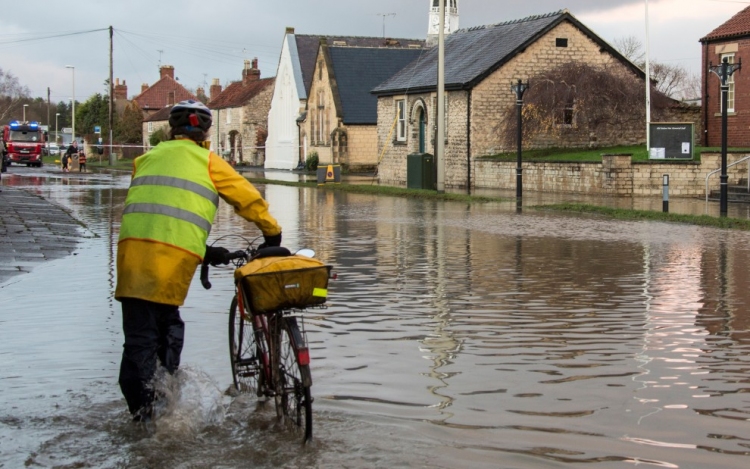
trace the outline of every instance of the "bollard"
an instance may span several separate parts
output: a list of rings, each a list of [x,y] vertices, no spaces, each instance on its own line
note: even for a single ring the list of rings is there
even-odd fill
[[[663,212],[668,214],[669,210],[669,175],[664,173],[663,178]]]

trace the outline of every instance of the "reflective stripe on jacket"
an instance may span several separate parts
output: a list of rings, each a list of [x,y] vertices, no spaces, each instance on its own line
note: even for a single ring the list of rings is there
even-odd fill
[[[135,220],[144,213],[138,212],[123,216],[124,236],[122,229],[117,248],[117,281],[115,298],[137,298],[162,304],[183,305],[196,270],[203,257],[205,246],[198,248],[197,244],[192,249],[200,249],[198,253],[163,241],[150,238],[127,237],[128,231],[133,235],[135,228],[124,219]],[[268,237],[281,233],[281,228],[276,220],[269,212],[267,203],[255,187],[224,160],[214,153],[203,150],[190,140],[163,142],[143,156],[134,161],[133,178],[158,176],[177,177],[182,173],[181,167],[184,154],[183,150],[192,153],[192,146],[208,154],[206,176],[210,182],[210,187],[204,186],[205,180],[197,181],[190,178],[180,177],[196,184],[187,184],[198,193],[206,189],[210,192],[218,192],[219,197],[232,207],[236,214],[253,223]],[[167,174],[149,174],[145,172],[154,154],[171,165]],[[128,201],[133,202],[129,192],[138,192],[146,185],[138,182],[129,190]],[[191,210],[189,214],[197,216],[193,221],[200,224],[206,221],[206,217]],[[167,185],[167,189],[188,193],[187,189],[179,189]],[[186,226],[193,222],[182,220],[180,226]],[[202,197],[195,192],[191,197]],[[187,213],[181,212],[187,218],[191,218]],[[150,214],[154,217],[167,215]],[[137,200],[138,203],[151,201]],[[155,237],[160,234],[148,234]],[[159,236],[167,237],[166,233]],[[179,208],[184,208],[180,203]]]
[[[187,140],[173,140],[159,145],[147,154],[135,160],[136,169],[126,200],[120,232],[120,241],[130,238],[159,242],[183,249],[202,259],[205,252],[205,244],[213,222],[219,200],[218,193],[209,175],[208,165],[210,152]]]

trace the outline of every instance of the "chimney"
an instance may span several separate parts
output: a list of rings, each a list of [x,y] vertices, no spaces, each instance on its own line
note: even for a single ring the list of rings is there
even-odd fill
[[[205,103],[207,101],[205,93],[205,89],[201,86],[202,87],[198,87],[196,91],[196,96],[198,99],[200,101]]]
[[[115,101],[120,100],[127,100],[127,85],[124,79],[121,85],[118,77],[115,80],[115,84],[113,92],[113,97]]]
[[[171,78],[174,79],[174,67],[170,65],[165,65],[160,67],[160,78],[165,78],[163,77],[167,76]]]
[[[147,83],[143,83],[141,86],[141,93],[146,92],[144,91],[148,90],[149,86]]]
[[[256,81],[260,79],[260,70],[257,69],[258,63],[258,59],[254,58],[252,62],[252,68],[250,68],[251,61],[247,60],[244,61],[244,69],[242,74],[243,78],[243,84],[247,84],[251,82]]]
[[[285,35],[286,34],[295,34],[295,28],[293,27],[286,27]]]
[[[213,100],[222,92],[222,86],[220,85],[219,78],[214,78],[210,87],[209,91],[210,95],[210,99]]]

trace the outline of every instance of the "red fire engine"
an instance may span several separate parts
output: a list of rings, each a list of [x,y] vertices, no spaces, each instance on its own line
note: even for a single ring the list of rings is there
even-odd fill
[[[3,131],[4,151],[7,155],[8,164],[12,163],[40,167],[42,166],[43,149],[45,145],[45,135],[41,127],[37,122],[26,122],[12,121],[3,127]]]

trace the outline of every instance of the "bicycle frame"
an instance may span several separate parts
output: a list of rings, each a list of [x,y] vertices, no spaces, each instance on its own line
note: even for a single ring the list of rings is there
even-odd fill
[[[253,332],[262,334],[270,350],[262,350],[261,359],[263,363],[264,378],[266,383],[275,383],[274,369],[271,365],[271,359],[279,359],[279,346],[277,339],[278,335],[273,333],[269,324],[269,319],[274,320],[273,327],[282,327],[281,320],[284,316],[283,309],[269,314],[251,314],[245,307],[246,301],[245,294],[237,283],[235,289],[240,316],[244,320],[252,323]],[[291,346],[300,365],[310,365],[309,349],[305,344],[304,329],[297,335],[290,336]],[[308,387],[312,385],[312,378],[308,368],[306,373],[302,376],[304,385]],[[276,394],[272,386],[266,386],[266,395],[270,397]]]

